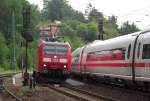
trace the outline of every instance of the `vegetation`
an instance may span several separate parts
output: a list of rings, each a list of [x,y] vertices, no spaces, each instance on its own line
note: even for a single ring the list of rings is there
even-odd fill
[[[130,25],[128,21],[126,23],[125,21],[119,30],[119,32],[122,36],[123,35],[131,33],[138,31],[139,31],[139,27],[138,29],[137,26],[133,23]]]
[[[86,15],[88,19],[85,19],[85,15],[82,13],[73,9],[68,3],[67,0],[43,0],[44,2],[44,9],[40,11],[38,7],[35,5],[31,5],[31,31],[33,38],[33,42],[29,44],[28,55],[28,57],[29,67],[32,68],[36,66],[36,59],[37,59],[36,55],[38,42],[39,38],[36,35],[37,30],[36,25],[42,22],[60,20],[62,23],[61,32],[64,37],[64,39],[62,40],[68,41],[71,45],[73,49],[73,50],[97,39],[98,33],[98,21],[100,17],[102,17],[103,13],[94,8],[90,3],[87,8],[87,10],[88,10]],[[21,58],[24,56],[25,48],[21,46],[22,37],[21,36],[21,29],[20,25],[22,24],[22,11],[23,3],[26,2],[29,4],[26,0],[1,0],[0,7],[0,13],[1,11],[0,20],[0,70],[4,70],[13,69],[16,64],[15,68],[20,68],[21,66]],[[134,32],[139,30],[136,26],[135,24],[129,24],[129,22],[126,22],[119,28],[117,24],[117,20],[115,16],[111,16],[109,19],[103,18],[104,20],[104,26],[103,31],[104,35],[104,39],[106,39]],[[12,32],[14,30],[15,30],[15,51],[16,63],[15,65],[13,65],[14,61],[14,54],[13,41],[14,36]],[[15,14],[15,26],[13,30],[12,18],[12,15],[13,11]]]
[[[21,34],[21,26],[20,26],[22,23],[22,11],[23,3],[25,2],[29,3],[25,0],[1,0],[0,7],[0,13],[1,11],[0,20],[0,61],[0,70],[17,69],[22,65],[20,65],[21,61],[21,57],[23,56],[24,52],[25,49],[21,47],[21,43],[22,39]],[[30,3],[31,7],[31,27],[31,33],[34,33],[34,35],[33,35],[36,41],[35,32],[36,32],[35,27],[39,22],[40,16],[40,12],[37,6],[35,5],[31,5]],[[36,53],[36,49],[37,45],[35,40],[34,42],[31,43],[29,50],[29,61],[32,61],[36,59],[35,55],[31,55],[31,53]],[[13,40],[15,40],[15,57],[16,59],[14,60],[14,56]],[[15,25],[12,24],[13,15],[12,13],[16,14],[15,15]],[[12,31],[15,30],[15,38]],[[33,65],[31,62],[30,67],[33,67]],[[14,62],[15,60],[16,64],[14,64]],[[14,67],[15,66],[17,67]]]

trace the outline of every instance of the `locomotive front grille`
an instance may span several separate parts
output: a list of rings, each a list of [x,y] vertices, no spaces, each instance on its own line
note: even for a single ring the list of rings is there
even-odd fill
[[[57,69],[44,69],[42,73],[40,73],[44,76],[49,77],[59,77],[68,76],[69,74],[67,70]]]

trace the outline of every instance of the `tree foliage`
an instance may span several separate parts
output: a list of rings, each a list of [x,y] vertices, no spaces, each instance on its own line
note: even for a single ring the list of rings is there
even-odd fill
[[[61,21],[65,19],[76,19],[82,21],[84,20],[83,14],[80,12],[76,11],[69,5],[68,4],[66,0],[44,0],[44,3],[43,16],[45,19],[46,20],[50,20],[52,21],[59,20]]]
[[[40,16],[40,12],[37,6],[36,5],[32,5],[27,2],[26,0],[1,0],[0,7],[0,41],[0,67],[6,69],[14,69],[14,68],[12,65],[14,61],[13,62],[14,54],[13,41],[15,38],[15,52],[16,62],[16,66],[15,68],[18,68],[20,63],[20,58],[22,55],[24,51],[25,50],[21,48],[21,40],[22,42],[21,35],[21,26],[20,26],[22,23],[22,11],[23,3],[25,2],[29,4],[30,5],[31,5],[31,33],[35,33],[36,32],[36,28],[35,27],[39,22]],[[15,16],[15,25],[12,24],[12,12],[14,12]],[[14,25],[15,29],[14,27],[15,33],[15,36],[13,40],[13,36],[12,29]],[[31,54],[31,50],[37,46],[33,46],[35,47],[30,47],[29,52],[30,56]],[[29,57],[29,60],[35,60],[36,58]]]
[[[122,35],[128,34],[139,31],[139,27],[138,29],[137,27],[134,23],[130,24],[129,24],[128,20],[126,23],[125,21],[121,27],[120,29],[119,27],[119,33]]]
[[[7,47],[5,38],[3,34],[4,33],[0,33],[0,67],[7,68],[8,68],[9,65],[8,64],[10,60],[9,52],[9,48]]]

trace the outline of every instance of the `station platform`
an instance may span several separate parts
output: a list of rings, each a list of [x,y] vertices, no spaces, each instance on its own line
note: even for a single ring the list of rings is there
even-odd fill
[[[20,74],[17,74],[12,77],[13,85],[16,86],[22,86],[23,84],[22,85],[23,78],[22,73],[18,73]]]

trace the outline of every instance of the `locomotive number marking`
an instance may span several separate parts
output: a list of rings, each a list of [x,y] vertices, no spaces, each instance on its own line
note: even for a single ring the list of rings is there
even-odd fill
[[[53,59],[53,62],[58,62],[58,59]]]

